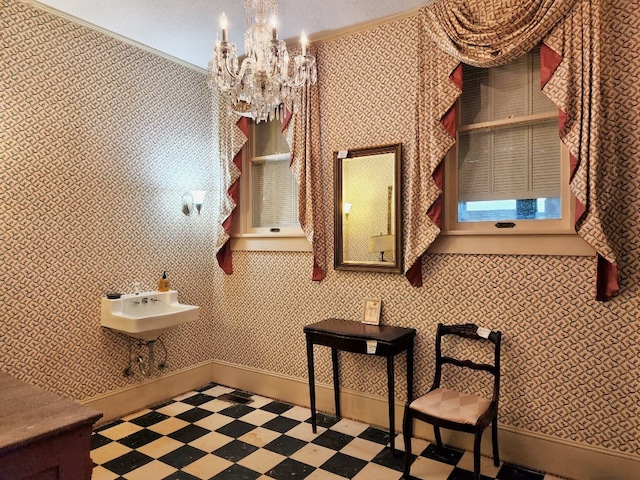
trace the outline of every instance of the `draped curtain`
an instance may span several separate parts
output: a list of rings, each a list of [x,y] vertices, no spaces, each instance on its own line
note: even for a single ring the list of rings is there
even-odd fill
[[[576,231],[597,251],[598,261],[595,298],[602,300],[610,299],[619,290],[616,249],[605,234],[603,213],[598,210],[598,195],[605,195],[606,189],[595,181],[604,161],[603,155],[599,93],[599,70],[600,0],[538,0],[527,2],[512,0],[437,0],[419,11],[419,89],[416,101],[416,154],[410,165],[410,215],[405,253],[407,279],[415,286],[422,285],[421,256],[441,231],[442,189],[442,160],[455,142],[455,102],[461,93],[460,62],[483,68],[498,66],[514,60],[543,41],[541,79],[543,91],[560,109],[559,135],[571,154],[571,189],[577,199],[576,216]]]
[[[326,223],[321,182],[320,125],[318,86],[300,89],[299,107],[294,113],[286,112],[283,121],[283,133],[289,145],[291,153],[290,167],[297,181],[298,187],[299,223],[313,251],[312,281],[322,281],[326,275],[327,255],[327,247],[324,235],[315,235],[316,231],[326,231]],[[232,113],[229,108],[229,98],[215,89],[213,90],[214,132],[218,139],[216,157],[219,163],[220,176],[218,210],[222,220],[215,233],[215,251],[219,266],[227,274],[233,273],[230,240],[231,223],[239,197],[239,179],[242,173],[242,149],[248,138],[248,119]],[[317,56],[320,47],[313,45],[308,48],[309,54]]]
[[[327,264],[327,251],[326,236],[315,232],[326,232],[326,219],[321,181],[323,177],[321,168],[319,98],[318,85],[300,90],[299,108],[285,126],[284,133],[290,146],[291,154],[291,168],[297,180],[298,192],[299,222],[306,237],[312,247],[313,257],[312,280],[319,281],[325,279]],[[317,57],[322,54],[324,44],[312,45],[308,48],[309,54]],[[317,74],[321,79],[321,71]]]
[[[214,249],[219,266],[227,274],[233,273],[230,239],[232,218],[239,199],[239,180],[242,169],[242,149],[248,138],[248,119],[230,111],[228,97],[216,88],[212,90],[213,133],[216,140],[214,156],[218,161],[219,181],[218,187],[217,210],[220,215],[221,223],[217,225],[214,234]]]

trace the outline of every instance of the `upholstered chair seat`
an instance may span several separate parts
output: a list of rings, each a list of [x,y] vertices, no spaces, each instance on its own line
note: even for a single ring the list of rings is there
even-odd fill
[[[445,388],[437,388],[410,403],[410,409],[426,414],[427,415],[454,422],[475,425],[482,414],[486,412],[492,402],[487,399],[474,395]]]

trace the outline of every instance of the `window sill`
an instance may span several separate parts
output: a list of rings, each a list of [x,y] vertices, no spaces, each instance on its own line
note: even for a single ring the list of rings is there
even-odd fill
[[[593,256],[596,252],[582,238],[573,232],[561,233],[527,233],[515,234],[511,232],[498,233],[460,232],[446,231],[441,233],[428,249],[428,253],[463,254],[491,254],[514,255],[541,255],[564,256]]]
[[[273,251],[306,252],[312,252],[311,246],[304,235],[288,234],[274,234],[268,236],[257,234],[250,234],[236,235],[231,238],[231,251]]]

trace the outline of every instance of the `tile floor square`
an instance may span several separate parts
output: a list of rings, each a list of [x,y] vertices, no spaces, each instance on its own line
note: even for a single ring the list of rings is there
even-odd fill
[[[255,410],[251,406],[238,404],[234,404],[218,412],[227,416],[232,417],[237,419],[254,411]]]
[[[258,479],[261,475],[260,473],[250,469],[238,464],[235,464],[225,470],[214,476],[211,480],[254,480]]]
[[[167,419],[169,416],[161,413],[157,411],[151,411],[145,414],[129,420],[132,423],[142,427],[148,427],[155,424]]]
[[[180,414],[176,415],[176,418],[192,423],[194,423],[207,417],[213,414],[208,410],[196,407],[186,411]]]
[[[151,478],[163,478],[176,472],[177,469],[156,460],[150,462],[123,475],[124,478],[128,480],[147,480]]]
[[[212,453],[217,456],[228,460],[235,463],[238,462],[258,449],[258,447],[249,444],[236,439],[219,448]]]
[[[287,458],[282,455],[260,448],[259,448],[236,463],[257,472],[264,473],[273,468]]]
[[[313,440],[312,443],[318,444],[326,447],[331,448],[337,451],[343,448],[352,441],[354,437],[338,432],[331,430],[326,430],[326,431]]]
[[[297,420],[292,419],[282,416],[277,416],[277,417],[263,424],[263,428],[265,428],[276,431],[281,433],[285,433],[290,430],[296,426],[301,423]]]
[[[370,461],[380,453],[384,448],[384,446],[378,443],[360,438],[355,438],[339,451],[340,452],[366,461]]]
[[[185,398],[181,399],[181,402],[191,405],[196,406],[212,401],[214,397],[203,393],[197,393],[194,395],[192,395]]]
[[[273,401],[262,407],[262,409],[279,415],[289,410],[293,407],[292,405],[277,401]]]
[[[238,420],[233,420],[233,421],[217,429],[216,431],[222,434],[235,438],[237,438],[249,432],[255,428],[255,426],[245,422]]]
[[[182,469],[207,454],[203,451],[188,445],[183,445],[177,449],[160,457],[159,460],[178,469]]]
[[[190,424],[169,434],[169,437],[184,443],[188,443],[210,432],[206,429],[197,425]]]
[[[258,427],[252,430],[241,436],[237,438],[244,442],[261,448],[281,436],[281,434],[272,430],[265,429],[261,427]]]
[[[208,480],[219,473],[232,466],[234,464],[227,460],[211,454],[205,454],[192,463],[182,468],[182,471],[198,479]]]
[[[162,436],[154,441],[137,448],[138,451],[156,459],[165,455],[183,446],[183,443],[166,436]]]
[[[322,446],[310,443],[309,442],[290,456],[293,459],[317,467],[319,467],[331,458],[336,452],[336,451]]]
[[[286,435],[282,435],[277,438],[265,446],[266,449],[286,456],[289,456],[300,449],[307,443],[303,441]]]
[[[322,469],[347,478],[352,478],[361,470],[366,466],[367,462],[351,456],[338,452],[323,464],[321,466]]]
[[[125,454],[107,462],[102,465],[105,468],[120,475],[123,475],[132,471],[154,460],[150,457],[140,452],[135,451],[131,451]]]
[[[312,466],[295,460],[291,458],[288,458],[267,472],[266,475],[276,480],[289,480],[292,478],[306,479],[316,468]]]
[[[133,449],[137,449],[162,437],[162,435],[158,433],[147,429],[143,429],[119,440],[119,444],[120,443],[124,445]]]

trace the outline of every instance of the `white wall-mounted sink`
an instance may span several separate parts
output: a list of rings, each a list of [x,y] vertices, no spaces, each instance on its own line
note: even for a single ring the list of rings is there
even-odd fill
[[[199,319],[199,306],[180,304],[177,297],[179,292],[170,289],[167,293],[155,291],[123,295],[117,299],[102,298],[101,315],[101,325],[123,334],[145,340],[155,340],[163,333],[181,324]]]

